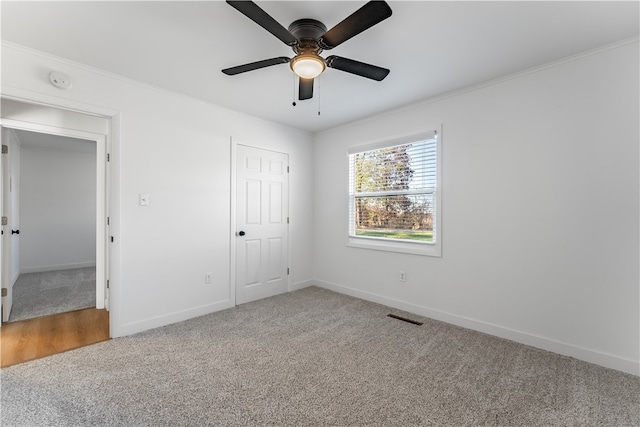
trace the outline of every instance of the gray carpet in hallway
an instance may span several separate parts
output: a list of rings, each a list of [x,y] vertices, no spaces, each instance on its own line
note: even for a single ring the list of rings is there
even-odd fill
[[[97,306],[96,305],[96,272],[95,267],[82,268],[34,273],[22,273],[13,287],[13,305],[9,320],[10,322]]]
[[[387,317],[387,313],[405,314],[383,306],[312,287],[128,337],[120,338],[2,370],[2,426],[266,426],[476,426],[480,425],[555,426],[632,426],[640,424],[640,378],[494,337],[411,315],[407,315],[425,322],[420,327]]]

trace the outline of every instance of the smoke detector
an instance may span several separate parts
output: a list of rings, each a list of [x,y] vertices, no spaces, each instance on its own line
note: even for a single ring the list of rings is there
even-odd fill
[[[61,72],[54,71],[49,74],[49,79],[52,84],[57,87],[63,89],[67,89],[71,88],[72,84],[71,78],[67,75]]]

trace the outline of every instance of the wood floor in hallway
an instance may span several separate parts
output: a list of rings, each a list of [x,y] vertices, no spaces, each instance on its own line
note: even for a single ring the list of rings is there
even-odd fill
[[[90,308],[3,324],[1,328],[0,349],[0,368],[48,356],[103,341],[110,339],[109,328],[109,313],[103,309]]]

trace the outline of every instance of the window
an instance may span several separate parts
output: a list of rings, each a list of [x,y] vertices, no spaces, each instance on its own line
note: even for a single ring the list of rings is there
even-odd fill
[[[440,256],[441,231],[439,226],[440,220],[440,150],[437,131],[363,147],[355,147],[349,150],[349,246],[435,256]]]

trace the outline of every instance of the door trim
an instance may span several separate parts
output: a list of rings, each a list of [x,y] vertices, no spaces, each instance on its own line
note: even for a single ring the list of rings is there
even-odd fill
[[[230,244],[229,248],[230,252],[229,277],[230,278],[228,290],[229,294],[229,300],[234,307],[236,304],[236,260],[237,240],[235,235],[237,223],[236,216],[236,207],[237,199],[236,195],[237,187],[236,179],[237,171],[236,161],[237,159],[236,146],[239,145],[235,142],[233,137],[230,137],[230,158],[231,163],[230,172],[230,224],[229,233]]]
[[[106,285],[109,274],[109,257],[107,216],[109,216],[109,201],[108,184],[110,180],[110,169],[107,165],[108,135],[63,128],[59,127],[3,118],[1,126],[7,128],[82,139],[96,142],[96,170],[97,174],[96,191],[96,309],[110,308],[105,306],[105,302],[108,298]]]

